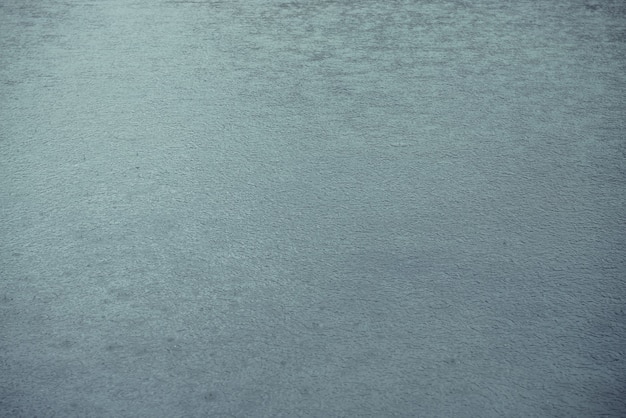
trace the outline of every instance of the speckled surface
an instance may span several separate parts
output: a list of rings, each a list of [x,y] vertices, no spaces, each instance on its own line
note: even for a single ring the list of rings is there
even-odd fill
[[[0,416],[13,417],[573,417],[626,415],[626,270],[625,257],[626,7],[619,1],[556,0],[531,2],[394,0],[325,1],[4,0],[0,2]]]

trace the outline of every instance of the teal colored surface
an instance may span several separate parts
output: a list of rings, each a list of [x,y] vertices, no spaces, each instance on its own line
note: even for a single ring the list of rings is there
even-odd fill
[[[626,415],[626,268],[625,257],[626,7],[619,1],[455,1],[399,0],[329,1],[1,0],[0,5],[0,417],[617,417]]]

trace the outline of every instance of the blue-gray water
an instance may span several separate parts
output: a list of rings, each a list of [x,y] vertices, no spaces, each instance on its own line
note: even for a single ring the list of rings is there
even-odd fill
[[[220,1],[110,0],[1,0],[0,5],[0,415],[10,417],[580,417],[626,415],[626,210],[626,6],[619,0],[471,1],[397,0],[242,0]]]

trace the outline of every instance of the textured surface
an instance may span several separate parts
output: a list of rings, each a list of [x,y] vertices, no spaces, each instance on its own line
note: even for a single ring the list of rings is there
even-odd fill
[[[166,1],[162,0],[1,0],[0,9],[0,416],[59,417],[432,416],[447,417],[618,416],[626,414],[626,269],[625,256],[626,8],[621,1],[555,0],[551,1],[297,0]]]

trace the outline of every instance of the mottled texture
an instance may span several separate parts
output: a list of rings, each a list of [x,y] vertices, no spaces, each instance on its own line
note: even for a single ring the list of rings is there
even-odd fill
[[[1,0],[0,5],[0,417],[301,417],[581,417],[626,415],[626,199],[626,6],[619,0],[472,1],[398,0],[196,0]]]

